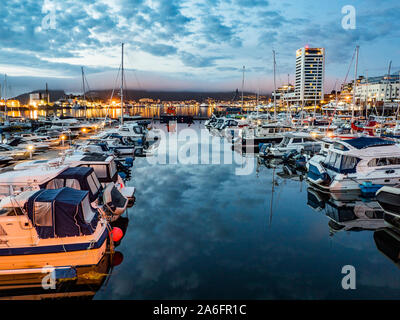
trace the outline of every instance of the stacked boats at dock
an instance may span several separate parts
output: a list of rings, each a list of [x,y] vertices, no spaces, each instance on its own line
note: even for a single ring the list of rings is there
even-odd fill
[[[126,219],[122,216],[135,202],[135,187],[125,185],[131,178],[135,156],[147,155],[149,148],[158,141],[157,130],[149,134],[145,124],[131,123],[114,129],[101,129],[103,134],[112,135],[114,140],[118,134],[120,139],[118,146],[105,144],[106,138],[97,134],[79,143],[64,145],[66,137],[39,136],[33,133],[24,133],[10,140],[15,142],[15,147],[4,144],[4,149],[9,153],[10,163],[17,161],[15,150],[20,150],[21,159],[31,158],[38,150],[51,151],[59,156],[35,159],[18,163],[11,167],[5,167],[0,175],[0,283],[2,277],[16,274],[29,274],[40,273],[43,268],[51,267],[58,271],[85,266],[98,265],[107,253],[113,254],[115,245],[121,240],[121,230],[111,226],[121,219]],[[74,129],[69,126],[68,130]]]
[[[253,115],[231,115],[221,118],[213,117],[204,124],[212,134],[216,132],[232,144],[232,149],[254,154],[264,162],[271,158],[280,159],[280,163],[287,167],[293,166],[293,173],[300,169],[306,171],[305,178],[311,186],[320,192],[332,195],[339,198],[350,192],[375,200],[375,205],[386,213],[400,216],[400,136],[397,135],[399,122],[390,117],[371,117],[365,120],[338,115],[330,116],[282,114],[278,116]]]

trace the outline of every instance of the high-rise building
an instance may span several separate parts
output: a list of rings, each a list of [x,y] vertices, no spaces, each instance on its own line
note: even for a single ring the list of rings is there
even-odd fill
[[[318,104],[323,97],[324,91],[325,58],[325,48],[310,48],[306,47],[298,49],[296,52],[296,63],[295,86],[295,93],[296,99],[299,103],[303,103],[306,105],[314,104],[314,103]]]

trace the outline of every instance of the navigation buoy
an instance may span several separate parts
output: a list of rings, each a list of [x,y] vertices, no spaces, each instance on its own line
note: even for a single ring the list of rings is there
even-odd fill
[[[110,234],[113,241],[114,242],[118,242],[122,239],[123,235],[123,231],[119,228],[118,227],[114,227],[111,232]]]

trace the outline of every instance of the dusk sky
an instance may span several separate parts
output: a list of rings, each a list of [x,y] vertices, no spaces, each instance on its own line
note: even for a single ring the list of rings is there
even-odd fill
[[[337,78],[339,84],[343,82],[356,45],[360,45],[359,72],[364,75],[367,69],[370,76],[386,73],[388,64],[392,60],[392,72],[400,71],[400,5],[398,0],[330,1],[302,0],[293,1],[237,0],[181,0],[83,0],[79,1],[7,0],[0,3],[0,43],[0,73],[8,75],[11,94],[15,95],[30,90],[43,89],[47,80],[50,88],[76,92],[80,91],[80,67],[84,66],[91,89],[113,88],[120,63],[120,42],[126,43],[126,80],[129,88],[157,90],[233,91],[241,86],[242,66],[246,66],[246,91],[271,91],[273,75],[272,50],[276,50],[278,85],[287,81],[287,73],[293,83],[295,64],[295,50],[306,45],[326,48],[326,91],[331,91]],[[342,28],[342,8],[346,5],[353,5],[356,10],[356,30],[346,30]],[[42,28],[42,21],[50,12],[54,12],[54,28]],[[350,77],[355,73],[351,68]]]

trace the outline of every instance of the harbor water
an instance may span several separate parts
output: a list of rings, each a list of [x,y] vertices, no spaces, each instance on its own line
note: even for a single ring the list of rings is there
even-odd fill
[[[238,164],[234,162],[225,164],[187,164],[179,163],[167,164],[151,163],[145,158],[136,158],[131,179],[128,184],[137,187],[135,206],[126,213],[129,221],[125,236],[117,249],[123,256],[123,262],[113,269],[107,281],[95,294],[95,299],[396,299],[400,298],[400,274],[395,253],[400,251],[399,243],[382,235],[386,227],[382,219],[374,220],[378,227],[363,228],[356,224],[353,228],[342,227],[352,222],[348,211],[356,212],[355,205],[361,207],[370,205],[369,200],[341,201],[336,199],[326,200],[327,195],[321,195],[319,204],[315,205],[317,192],[310,188],[303,175],[285,171],[282,165],[271,162],[262,163],[251,155],[246,155],[246,161],[254,163],[254,169],[249,174],[237,175]],[[356,290],[345,290],[341,283],[346,274],[341,271],[346,266],[353,266],[356,272]],[[189,128],[200,132],[203,128],[202,122],[197,122]],[[178,124],[176,130],[180,131],[188,127],[184,124]],[[394,260],[383,252],[394,252]],[[167,131],[167,126],[158,123],[159,128]],[[178,146],[184,142],[178,140]]]

